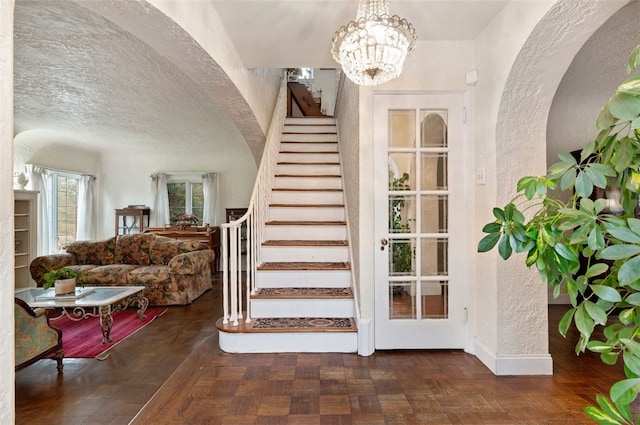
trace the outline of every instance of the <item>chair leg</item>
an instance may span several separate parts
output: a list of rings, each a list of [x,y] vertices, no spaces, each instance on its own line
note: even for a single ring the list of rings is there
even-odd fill
[[[57,368],[58,374],[63,374],[63,362],[64,352],[61,348],[61,350],[58,350],[56,353],[55,359],[57,363]]]

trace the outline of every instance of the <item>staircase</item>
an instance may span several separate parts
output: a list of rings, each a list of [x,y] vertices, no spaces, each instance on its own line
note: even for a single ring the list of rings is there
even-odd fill
[[[237,325],[218,323],[221,350],[230,352],[357,352],[357,330],[355,324],[355,305],[351,285],[351,275],[340,162],[335,122],[335,118],[287,118],[281,139],[270,200],[264,219],[264,236],[257,256],[259,260],[255,272],[255,288],[250,291],[249,306],[250,321],[239,320]]]

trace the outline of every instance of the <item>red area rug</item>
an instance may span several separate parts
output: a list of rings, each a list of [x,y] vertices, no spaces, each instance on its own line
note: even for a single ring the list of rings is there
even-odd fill
[[[51,325],[61,330],[63,334],[64,358],[96,358],[100,360],[106,359],[109,354],[105,352],[147,325],[167,311],[167,309],[157,308],[150,308],[145,311],[146,318],[142,321],[138,316],[136,309],[129,309],[112,313],[113,323],[110,335],[112,342],[102,345],[102,335],[98,316],[78,321],[74,321],[65,316],[58,319],[50,320]]]

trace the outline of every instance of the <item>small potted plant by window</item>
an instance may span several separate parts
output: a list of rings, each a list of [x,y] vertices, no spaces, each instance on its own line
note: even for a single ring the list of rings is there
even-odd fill
[[[53,286],[54,286],[55,294],[60,295],[75,293],[76,283],[76,279],[79,275],[79,273],[67,267],[64,267],[60,269],[50,271],[44,275],[44,280],[43,289],[46,290]]]

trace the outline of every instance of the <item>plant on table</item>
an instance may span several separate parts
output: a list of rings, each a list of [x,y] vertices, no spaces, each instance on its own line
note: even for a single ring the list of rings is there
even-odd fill
[[[43,289],[46,290],[53,286],[56,281],[61,280],[76,278],[79,276],[79,273],[67,267],[63,267],[63,268],[55,270],[51,270],[44,275],[44,280]]]
[[[564,290],[571,300],[571,307],[563,316],[557,328],[564,337],[573,322],[581,335],[575,348],[576,354],[589,350],[599,354],[604,363],[612,365],[622,358],[626,378],[611,386],[609,397],[598,395],[596,406],[585,407],[586,414],[599,424],[634,424],[630,407],[640,391],[640,222],[636,215],[640,190],[640,74],[635,74],[620,85],[614,94],[603,107],[597,119],[598,136],[582,149],[579,162],[568,153],[559,154],[560,161],[552,165],[544,177],[523,177],[517,184],[518,195],[503,208],[493,208],[496,220],[484,226],[483,232],[488,233],[479,243],[478,252],[487,252],[497,245],[500,256],[506,260],[515,252],[526,253],[525,265],[536,267],[541,277],[553,289],[555,298]],[[607,199],[590,200],[595,187],[603,189],[614,185],[620,187],[620,200],[623,210],[619,215],[607,212]],[[628,73],[636,70],[640,64],[640,45],[630,55]],[[564,203],[559,192],[573,190],[573,195]],[[601,327],[604,336],[598,339],[592,335],[596,327]]]

